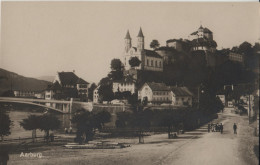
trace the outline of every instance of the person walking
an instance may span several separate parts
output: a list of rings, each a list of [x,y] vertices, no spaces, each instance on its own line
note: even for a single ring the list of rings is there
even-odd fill
[[[72,127],[70,125],[69,132],[71,135],[72,133]]]
[[[66,135],[67,133],[68,135],[68,129],[66,128],[64,130]]]
[[[237,126],[235,122],[233,126],[234,134],[237,134]]]
[[[224,124],[220,123],[220,129],[221,135],[223,132],[223,125]]]
[[[208,134],[210,132],[210,128],[211,128],[210,124],[208,124]]]

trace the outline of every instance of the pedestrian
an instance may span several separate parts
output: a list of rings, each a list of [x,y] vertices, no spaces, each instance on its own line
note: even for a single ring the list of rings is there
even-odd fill
[[[214,129],[215,127],[213,123],[211,124],[212,132],[214,132]]]
[[[223,125],[224,124],[220,123],[220,129],[221,135],[223,132]]]
[[[70,125],[69,132],[71,135],[72,133],[72,127]]]
[[[216,133],[217,132],[219,131],[219,127],[218,122],[215,126]]]
[[[233,126],[234,134],[237,134],[237,126],[235,122]]]
[[[208,124],[208,134],[210,132],[210,128],[211,128],[210,124]]]
[[[63,129],[65,130],[65,134],[68,134],[68,129],[67,128]]]

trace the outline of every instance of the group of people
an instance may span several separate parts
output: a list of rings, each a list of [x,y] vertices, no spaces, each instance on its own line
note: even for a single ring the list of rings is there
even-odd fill
[[[208,132],[212,131],[213,132],[220,132],[222,135],[223,131],[223,124],[222,123],[218,124],[219,123],[215,124],[211,123],[212,124],[208,124]]]
[[[223,131],[223,124],[222,123],[218,124],[217,122],[216,124],[210,123],[212,124],[208,124],[208,132],[212,131],[213,132],[220,132],[222,135]],[[234,134],[237,134],[237,127],[236,123],[234,123],[233,128]]]
[[[70,134],[72,133],[72,127],[70,125],[69,131],[66,127],[64,130],[65,130],[65,134],[71,133]]]

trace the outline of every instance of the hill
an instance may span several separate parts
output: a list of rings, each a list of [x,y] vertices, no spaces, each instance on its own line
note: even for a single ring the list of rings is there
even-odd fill
[[[56,76],[39,76],[41,77],[36,77],[36,79],[40,80],[44,80],[49,82],[53,82],[53,81],[55,77]]]
[[[0,68],[0,95],[1,97],[2,93],[11,89],[14,90],[35,91],[41,91],[47,88],[48,85],[52,83],[50,82],[33,78],[25,77],[17,74],[13,72],[8,71]]]

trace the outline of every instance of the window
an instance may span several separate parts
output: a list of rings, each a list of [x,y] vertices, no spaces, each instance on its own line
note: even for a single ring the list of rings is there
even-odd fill
[[[161,67],[161,61],[159,61],[159,67]]]
[[[147,59],[147,66],[149,66],[149,59]]]
[[[151,60],[151,66],[153,66],[153,60]]]
[[[155,67],[157,67],[157,61],[155,61]]]

